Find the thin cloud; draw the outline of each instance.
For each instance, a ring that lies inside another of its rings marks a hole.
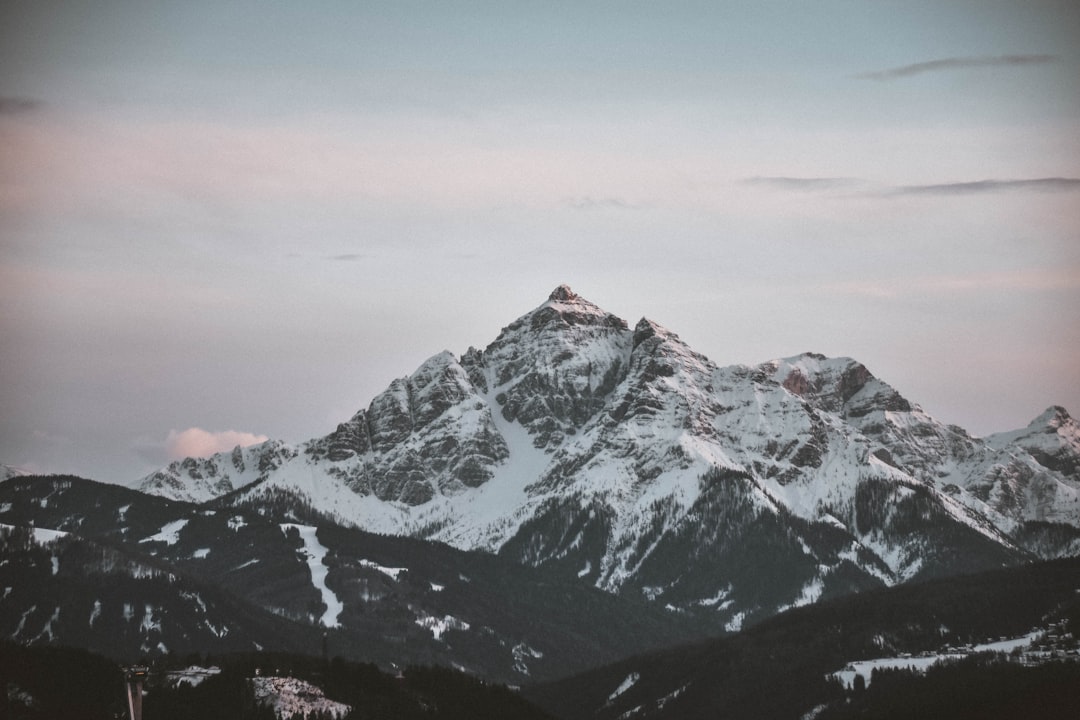
[[[832,190],[859,187],[863,190],[855,192],[856,196],[896,197],[901,196],[941,196],[987,194],[1010,192],[1064,192],[1080,190],[1080,178],[1064,177],[1052,177],[1021,179],[990,179],[944,183],[897,186],[884,186],[856,178],[836,177],[757,176],[744,179],[744,184],[789,192],[826,192]]]
[[[749,185],[772,187],[778,189],[792,191],[818,191],[849,187],[863,182],[854,178],[836,177],[798,177],[776,176],[746,178],[744,182]]]
[[[913,296],[940,296],[987,292],[1053,292],[1080,288],[1080,268],[1066,267],[1050,269],[1039,268],[963,274],[944,274],[874,280],[857,280],[826,284],[820,289],[838,294],[857,296],[869,299],[893,300]]]
[[[12,96],[0,96],[0,115],[16,115],[29,113],[41,108],[41,102],[31,98]]]
[[[1048,177],[1049,178],[999,180],[995,179],[954,183],[902,186],[889,193],[895,195],[963,195],[1018,191],[1052,192],[1080,190],[1080,178]]]
[[[887,81],[921,74],[967,68],[1031,66],[1055,62],[1059,59],[1056,55],[1035,54],[1014,55],[959,57],[947,58],[918,63],[857,75],[856,78],[880,81]]]
[[[346,253],[336,255],[328,256],[328,259],[333,261],[352,262],[359,261],[367,258],[367,255],[360,253]]]
[[[572,208],[580,210],[587,210],[604,208],[623,209],[639,209],[645,206],[643,204],[631,202],[617,197],[608,197],[596,198],[589,196],[583,196],[570,199],[568,203]]]

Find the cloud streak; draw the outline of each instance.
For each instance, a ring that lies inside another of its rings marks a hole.
[[[856,78],[880,81],[888,81],[922,74],[968,68],[1029,66],[1055,62],[1059,59],[1056,55],[1037,54],[961,57],[945,58],[886,69],[857,75]]]
[[[744,182],[749,185],[768,187],[791,191],[819,191],[850,187],[863,182],[854,178],[838,177],[818,177],[761,176],[745,178]]]
[[[1080,288],[1080,268],[1071,267],[1052,269],[1038,268],[959,274],[943,274],[873,280],[858,280],[833,283],[821,286],[822,290],[839,294],[857,296],[869,299],[892,300],[916,296],[929,297],[938,297],[989,292],[1018,292],[1041,293],[1063,291],[1074,291]]]
[[[0,115],[19,115],[32,112],[40,108],[41,103],[35,99],[23,97],[11,96],[0,96]]]
[[[1064,192],[1080,190],[1080,178],[1064,177],[1053,177],[1018,179],[988,179],[943,183],[877,187],[873,191],[874,184],[868,181],[851,178],[774,176],[746,178],[743,182],[748,185],[786,192],[826,192],[830,190],[863,186],[867,195],[882,197],[911,196],[947,196],[989,194],[1007,192]],[[860,197],[865,193],[857,193]]]
[[[581,196],[568,199],[567,204],[574,209],[579,210],[590,210],[607,208],[612,209],[620,209],[631,210],[640,209],[644,207],[643,203],[629,201],[618,197],[603,197]]]
[[[904,186],[897,188],[890,194],[897,195],[935,195],[940,196],[982,194],[1013,191],[1055,192],[1080,190],[1080,178],[1053,177],[1029,179],[991,179],[975,181]]]

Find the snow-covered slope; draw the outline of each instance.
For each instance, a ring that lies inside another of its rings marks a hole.
[[[326,698],[321,688],[301,679],[291,677],[259,676],[249,679],[256,704],[270,707],[277,718],[288,720],[299,715],[305,718],[314,714],[323,717],[336,719],[348,715],[352,707]]]
[[[629,325],[560,285],[542,305],[513,322],[483,351],[470,348],[461,358],[442,352],[390,387],[331,434],[295,446],[271,442],[202,460],[186,459],[143,479],[143,491],[181,499],[322,519],[377,532],[437,539],[461,548],[500,552],[530,564],[550,564],[607,590],[640,594],[673,607],[706,606],[728,614],[732,630],[752,616],[855,589],[1019,561],[1033,548],[1048,556],[1080,550],[1070,532],[1054,534],[1052,523],[1080,526],[1080,432],[1064,409],[1053,408],[1024,430],[980,440],[936,421],[854,360],[809,354],[748,366],[719,367],[687,346],[676,334],[646,319]]]

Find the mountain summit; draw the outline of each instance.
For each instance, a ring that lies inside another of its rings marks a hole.
[[[178,461],[142,480],[142,490],[169,498],[256,510],[285,518],[328,521],[382,533],[440,540],[460,548],[496,552],[528,564],[544,565],[612,592],[636,594],[671,607],[712,607],[736,630],[747,619],[857,589],[1080,551],[1080,431],[1065,409],[1053,408],[1026,429],[981,439],[935,420],[855,360],[808,353],[751,366],[720,367],[682,342],[675,333],[645,318],[630,326],[560,284],[545,302],[506,326],[486,349],[434,355],[407,377],[400,378],[330,434],[296,445],[273,441],[207,458]]]

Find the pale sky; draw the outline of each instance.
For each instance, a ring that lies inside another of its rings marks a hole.
[[[939,419],[981,435],[1023,426],[1052,403],[1080,414],[1080,5],[1072,0],[741,2],[69,2],[8,0],[0,10],[0,463],[127,484],[176,457],[267,437],[298,442],[327,433],[432,354],[483,346],[562,283],[630,323],[647,315],[720,365],[760,362],[805,351],[853,357]]]

